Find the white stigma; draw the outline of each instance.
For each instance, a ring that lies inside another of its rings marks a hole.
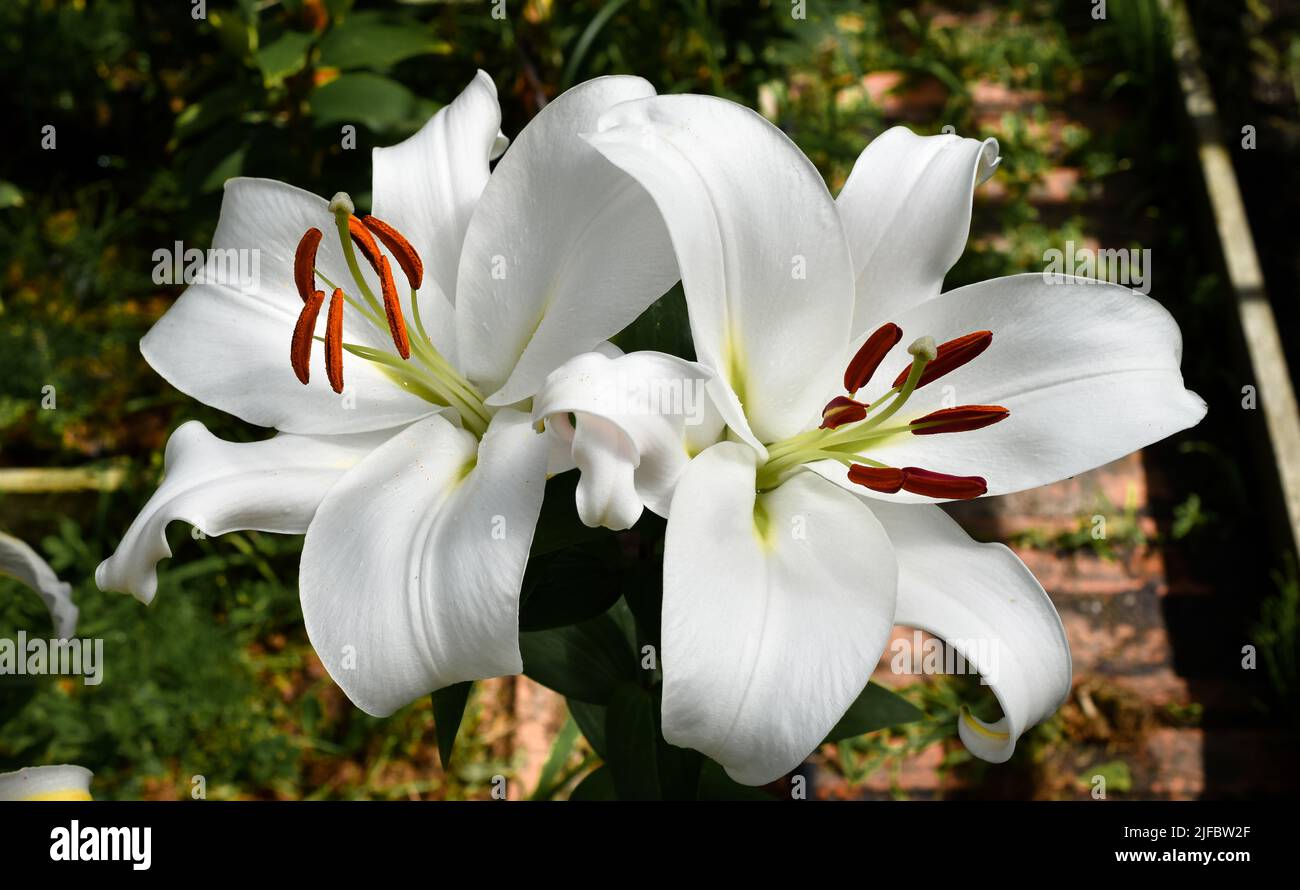
[[[927,362],[932,361],[937,357],[937,348],[934,339],[930,336],[922,336],[916,340],[907,348],[907,352],[912,356],[922,358]]]
[[[329,211],[334,214],[344,212],[350,216],[355,213],[355,206],[351,198],[346,192],[340,191],[335,194],[331,199],[328,206]]]

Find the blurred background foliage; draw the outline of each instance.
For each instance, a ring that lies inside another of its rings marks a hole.
[[[1160,297],[1180,319],[1189,345],[1185,376],[1208,400],[1235,399],[1240,385],[1216,349],[1226,317],[1217,270],[1193,249],[1192,209],[1163,23],[1154,0],[1114,0],[1107,22],[1091,21],[1087,1],[1027,0],[934,4],[809,0],[802,20],[787,0],[508,0],[499,19],[490,0],[237,0],[10,0],[0,5],[0,113],[11,122],[0,170],[0,468],[79,467],[118,460],[130,470],[114,490],[0,495],[0,527],[31,541],[76,588],[83,615],[80,635],[103,636],[110,655],[104,684],[90,688],[68,679],[0,678],[0,769],[67,760],[93,768],[100,796],[186,797],[193,774],[208,776],[208,796],[484,797],[492,775],[513,769],[489,691],[472,700],[454,771],[439,769],[428,701],[379,722],[352,708],[324,674],[306,642],[296,598],[298,539],[246,533],[199,541],[178,525],[154,606],[95,590],[92,576],[156,481],[166,436],[180,421],[198,417],[226,439],[264,435],[185,398],[155,376],[138,354],[138,340],[181,290],[152,282],[155,249],[209,244],[227,177],[276,177],[323,195],[344,189],[368,205],[369,149],[409,136],[483,67],[499,86],[506,134],[515,134],[550,99],[575,82],[610,73],[641,74],[663,92],[711,92],[755,107],[792,135],[837,191],[861,149],[890,123],[999,138],[1004,158],[993,195],[978,206],[972,244],[946,286],[1042,267],[1045,249],[1084,240],[1084,222],[1070,206],[1045,211],[1035,199],[1062,165],[1083,171],[1065,193],[1080,204],[1101,198],[1113,216],[1140,222],[1119,246],[1154,246],[1161,260]],[[1276,564],[1251,531],[1221,520],[1249,507],[1240,441],[1231,419],[1212,415],[1193,436],[1153,451],[1179,489],[1178,520],[1161,534],[1235,552],[1259,567],[1232,573],[1206,555],[1196,569],[1212,583],[1251,584]],[[1268,101],[1278,117],[1294,119],[1300,55],[1293,4],[1251,1],[1245,14],[1197,3],[1199,21],[1219,22],[1217,35],[1245,34],[1238,47],[1263,74],[1232,81],[1242,102]],[[914,692],[934,720],[837,746],[835,767],[852,779],[950,735],[960,705],[988,706],[975,684],[952,683]],[[1263,617],[1276,642],[1279,696],[1295,695],[1295,580]],[[679,301],[662,301],[623,337],[625,344],[685,349]],[[0,634],[49,627],[39,601],[0,578]],[[1082,533],[1027,542],[1061,550],[1093,543]],[[1049,747],[1068,731],[1068,713],[1035,736]],[[1293,227],[1265,239],[1270,256],[1285,255]],[[1000,94],[1032,100],[990,117]],[[1047,111],[1070,108],[1063,126]],[[1120,536],[1119,548],[1151,543]]]

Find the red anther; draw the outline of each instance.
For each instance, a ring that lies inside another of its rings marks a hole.
[[[350,216],[348,221],[350,238],[361,251],[371,266],[378,274],[379,262],[382,257],[377,244],[370,232],[356,216]]]
[[[1009,410],[1001,406],[969,405],[936,411],[912,421],[914,435],[925,435],[976,430],[996,423],[1009,416]],[[931,426],[917,426],[925,424],[935,424]]]
[[[314,268],[318,247],[322,238],[322,231],[312,226],[305,232],[296,249],[294,261],[294,280],[300,296],[304,303],[308,303],[315,290],[314,280],[315,276]]]
[[[987,481],[981,476],[959,476],[940,473],[915,467],[903,467],[902,488],[909,492],[930,497],[944,499],[965,500],[979,497],[987,493]]]
[[[848,479],[852,482],[878,492],[891,494],[898,492],[903,487],[905,479],[905,471],[894,468],[879,468],[858,464],[852,464],[848,470]]]
[[[337,288],[333,291],[328,311],[325,342],[325,354],[326,372],[332,389],[337,393],[343,392],[342,341],[342,330],[344,295],[341,288]]]
[[[391,225],[373,216],[368,215],[362,219],[363,224],[375,235],[394,256],[405,275],[411,288],[418,290],[422,283],[423,265],[418,254],[406,238]]]
[[[325,297],[324,292],[318,290],[310,294],[302,310],[295,326],[291,344],[291,364],[298,379],[305,386],[309,381],[311,346],[317,319]]]
[[[926,385],[969,362],[982,353],[991,344],[992,332],[984,330],[971,333],[946,342],[937,347],[935,359],[926,365],[917,384],[917,388]],[[902,386],[910,372],[910,367],[899,374],[892,385],[896,388]]]
[[[860,402],[846,396],[838,396],[829,401],[822,411],[823,420],[819,428],[824,429],[834,429],[844,424],[860,421],[866,417],[868,404]]]
[[[844,376],[844,387],[848,393],[854,394],[870,380],[888,352],[900,341],[903,333],[901,328],[892,323],[886,323],[874,332],[860,347],[847,367]]]
[[[396,347],[403,360],[410,358],[409,340],[400,303],[394,282],[389,261],[386,257],[381,257],[378,268],[382,293],[388,325]]]

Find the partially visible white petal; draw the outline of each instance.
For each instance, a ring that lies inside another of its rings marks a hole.
[[[957,405],[1002,405],[1011,411],[1008,418],[988,428],[966,432],[918,436],[905,432],[868,448],[863,454],[892,466],[917,466],[944,473],[983,476],[991,496],[1049,484],[1105,464],[1198,423],[1207,411],[1203,399],[1185,389],[1180,371],[1181,335],[1175,320],[1155,300],[1121,286],[1073,279],[1048,285],[1041,275],[1029,274],[991,280],[946,293],[899,316],[904,335],[865,392],[873,402],[910,361],[904,344],[926,333],[939,343],[976,330],[992,330],[993,341],[985,352],[966,365],[916,391],[889,425],[905,424],[932,411]],[[930,500],[909,494],[880,495],[847,482],[845,468],[823,462],[814,469],[860,494],[898,501],[921,502]]]
[[[178,428],[167,442],[162,482],[127,530],[115,552],[98,566],[95,580],[100,589],[129,592],[145,603],[151,602],[157,591],[156,564],[172,554],[164,532],[172,520],[184,520],[211,537],[240,529],[302,535],[328,489],[362,458],[391,435],[392,431],[342,436],[316,437],[281,434],[266,440],[247,443],[226,442],[212,435],[201,422],[189,421]]]
[[[25,768],[12,772],[0,774],[0,802],[14,801],[91,800],[90,783],[94,773],[78,765],[61,764]]]
[[[819,744],[865,686],[886,643],[893,623],[897,571],[893,551],[882,527],[861,501],[809,473],[800,474],[755,501],[755,452],[740,443],[724,442],[711,447],[692,461],[678,483],[669,518],[665,548],[662,627],[663,733],[669,743],[697,749],[722,764],[733,779],[752,786],[769,782],[796,767]]]
[[[589,143],[637,180],[651,194],[667,222],[681,270],[697,355],[733,389],[755,434],[762,442],[774,442],[799,432],[817,415],[843,369],[853,309],[853,269],[839,214],[816,168],[782,132],[749,108],[711,97],[678,94],[624,103],[603,116]]]
[[[577,135],[595,128],[597,117],[614,103],[655,93],[650,83],[635,77],[601,77],[572,88],[550,103],[527,125],[497,165],[470,222],[460,262],[456,297],[458,342],[463,371],[489,395],[489,405],[510,405],[534,394],[550,371],[624,328],[677,280],[678,274],[662,219],[640,186],[602,158]]]
[[[480,70],[455,100],[436,113],[417,133],[397,145],[373,149],[373,214],[401,231],[423,259],[426,274],[454,304],[460,253],[472,213],[490,176],[489,161],[506,149],[500,129],[501,116],[495,84],[487,73]]]
[[[499,130],[493,144],[489,157],[489,161],[495,161],[506,151],[509,146],[511,140],[505,135],[503,131]]]
[[[308,529],[300,571],[301,602],[308,636],[331,677],[359,708],[382,717],[429,692],[458,682],[518,673],[522,667],[518,644],[518,606],[521,583],[544,492],[547,450],[545,437],[535,433],[527,415],[504,408],[494,416],[482,442],[438,416],[416,423],[374,451],[329,492]]]
[[[607,420],[593,415],[579,416],[571,436],[571,446],[575,464],[581,473],[576,490],[576,505],[581,522],[590,527],[605,527],[616,530],[630,529],[640,517],[643,504],[635,484],[638,457],[636,448],[620,428]]]
[[[302,434],[336,434],[388,429],[432,413],[436,407],[398,387],[373,364],[347,353],[344,359],[345,396],[333,393],[326,378],[322,343],[312,346],[310,384],[301,385],[290,364],[290,344],[302,303],[293,283],[293,258],[302,235],[313,226],[323,231],[316,265],[326,277],[357,297],[326,200],[307,192],[272,180],[235,179],[227,181],[213,247],[220,257],[242,257],[257,286],[242,290],[231,274],[190,286],[143,338],[140,349],[151,366],[179,391],[254,424]],[[348,305],[343,326],[345,341],[392,351],[391,339]],[[363,273],[377,294],[378,284],[367,265]],[[316,322],[323,335],[327,313],[323,308]],[[224,258],[210,267],[230,269]],[[257,275],[251,273],[255,256]]]
[[[722,430],[722,420],[705,389],[712,372],[701,365],[662,353],[645,351],[614,357],[595,352],[578,355],[550,374],[533,401],[533,420],[546,420],[551,431],[571,445],[574,461],[582,473],[577,492],[580,517],[589,527],[629,528],[640,515],[642,503],[661,516],[667,515],[674,484],[692,454],[717,441]],[[569,414],[575,415],[576,427],[570,423]]]
[[[982,141],[950,135],[918,136],[902,126],[891,128],[872,141],[859,157],[837,200],[852,254],[856,278],[856,305],[852,335],[865,335],[903,311],[940,294],[944,276],[962,255],[969,231],[974,187],[991,176],[999,161],[997,141],[992,138]]]
[[[26,543],[0,531],[0,575],[10,576],[37,592],[49,611],[57,637],[68,640],[74,635],[79,611],[71,596],[71,585],[58,579],[51,567]]]
[[[1010,758],[1020,735],[1032,726],[1049,718],[1070,694],[1072,670],[1068,641],[1058,613],[1047,594],[1022,561],[1001,543],[980,544],[970,539],[957,523],[937,506],[892,504],[875,501],[869,507],[885,528],[897,556],[899,569],[896,623],[934,633],[960,654],[996,695],[1005,716],[988,724],[965,712],[959,720],[959,734],[968,749],[978,757],[997,764]]]

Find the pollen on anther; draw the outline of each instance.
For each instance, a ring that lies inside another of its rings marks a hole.
[[[299,294],[304,303],[308,303],[315,290],[314,280],[315,276],[314,270],[316,257],[319,245],[322,239],[322,233],[320,229],[312,227],[305,232],[296,248],[294,262],[294,279]]]
[[[382,293],[388,325],[397,350],[403,359],[410,359],[410,344],[400,302],[393,278],[390,263],[386,257],[381,257],[378,265]]]
[[[992,405],[968,405],[935,411],[913,421],[911,432],[915,435],[928,435],[976,430],[989,426],[1007,418],[1010,412],[1005,407]]]
[[[897,492],[904,486],[904,472],[898,468],[880,467],[871,467],[860,464],[852,464],[848,470],[848,477],[849,481],[874,491],[891,494]]]
[[[915,467],[904,467],[902,471],[903,475],[902,488],[910,493],[941,499],[964,500],[976,498],[987,493],[987,481],[981,476],[961,476],[946,474]]]
[[[940,344],[935,351],[935,357],[925,367],[917,383],[918,389],[964,365],[978,356],[989,347],[992,339],[992,332],[985,330],[971,333]],[[901,372],[895,380],[893,387],[901,387],[910,372],[910,367]]]
[[[845,390],[852,395],[868,383],[888,352],[900,341],[903,333],[900,327],[892,323],[886,323],[876,330],[859,348],[845,370],[844,379]]]
[[[381,256],[378,246],[373,236],[357,217],[351,215],[348,220],[349,234],[352,241],[361,251],[369,263],[378,273]]]
[[[819,428],[824,429],[834,429],[845,424],[863,420],[866,416],[868,405],[845,396],[837,396],[830,400],[824,408],[822,414],[823,420]]]
[[[290,355],[292,368],[300,382],[305,385],[309,382],[311,345],[317,320],[325,295],[323,291],[316,290],[310,294],[298,318],[292,338]]]
[[[423,264],[418,254],[406,238],[391,225],[371,215],[362,218],[362,223],[375,235],[394,256],[402,269],[412,289],[418,290],[422,283],[423,271]]]
[[[344,294],[341,288],[335,288],[331,297],[327,318],[325,342],[325,354],[326,372],[332,389],[337,393],[343,392],[342,343],[342,330]]]

